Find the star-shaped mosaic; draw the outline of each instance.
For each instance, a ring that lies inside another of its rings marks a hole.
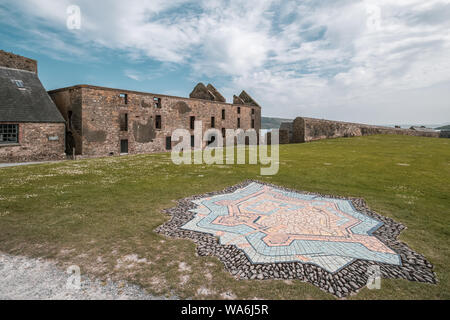
[[[255,181],[248,181],[239,185],[231,187],[223,191],[187,198],[180,201],[177,207],[166,210],[173,217],[170,221],[160,227],[155,231],[174,237],[192,238],[198,245],[199,255],[215,255],[225,264],[225,268],[240,279],[297,279],[311,283],[332,294],[342,297],[358,290],[366,285],[370,279],[373,266],[379,269],[379,276],[386,278],[399,278],[428,283],[436,283],[433,267],[423,256],[413,251],[405,244],[396,239],[405,227],[389,218],[376,214],[367,207],[363,199],[327,196],[306,192],[302,192]]]
[[[183,226],[184,229],[212,234],[219,238],[221,244],[236,246],[244,251],[252,263],[302,262],[317,265],[330,272],[334,272],[358,259],[400,265],[401,261],[399,255],[373,236],[372,232],[379,228],[382,223],[357,211],[349,200],[335,199],[285,191],[253,182],[247,186],[232,193],[203,198],[193,201],[199,207],[190,211],[196,213],[194,218]]]

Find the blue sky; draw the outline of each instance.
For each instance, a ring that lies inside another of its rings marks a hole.
[[[0,49],[38,59],[40,77],[46,88],[51,89],[78,84],[88,84],[175,95],[187,96],[197,82],[213,83],[229,101],[244,88],[263,106],[263,115],[292,118],[298,116],[305,116],[379,124],[412,123],[441,123],[450,121],[450,0],[371,0],[363,1],[333,0],[287,1],[273,0],[261,1],[207,0],[203,1],[167,0],[142,1],[40,0],[2,0],[0,7]],[[67,28],[67,7],[77,4],[81,10],[81,29],[72,31]]]

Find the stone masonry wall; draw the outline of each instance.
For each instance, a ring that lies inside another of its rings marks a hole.
[[[19,144],[1,145],[0,143],[0,162],[22,162],[33,161],[62,160],[66,158],[64,151],[65,139],[65,127],[64,123],[19,123]],[[57,141],[49,141],[58,137]]]
[[[441,131],[440,132],[440,138],[450,138],[450,130],[443,130]]]
[[[294,120],[293,125],[293,143],[299,143],[317,140],[342,137],[362,136],[380,134],[393,134],[430,137],[439,137],[439,132],[426,132],[407,129],[401,129],[386,127],[336,121],[299,117]]]
[[[289,132],[288,130],[280,129],[279,132],[279,144],[289,144],[290,142],[289,136]]]
[[[190,117],[195,115],[195,120],[202,120],[204,132],[211,127],[211,117],[215,117],[215,126],[220,132],[222,128],[231,129],[237,128],[237,119],[240,118],[241,128],[245,130],[251,128],[251,120],[255,120],[255,130],[259,131],[261,127],[261,111],[260,107],[245,105],[238,106],[221,102],[168,96],[162,95],[88,86],[77,86],[81,90],[82,146],[82,156],[89,157],[116,155],[120,154],[120,140],[128,140],[128,154],[160,152],[166,151],[166,138],[171,136],[175,129],[182,128],[190,130]],[[70,102],[70,94],[66,93],[69,89],[56,90],[49,93],[64,116],[70,105],[78,101],[74,99]],[[128,118],[128,131],[123,131],[120,127],[120,120],[126,113]],[[161,116],[161,129],[155,129],[156,116]],[[155,107],[155,99],[160,99],[160,108]],[[222,120],[222,109],[225,109],[225,120]],[[126,98],[120,94],[127,94]],[[241,113],[237,114],[240,107]],[[172,142],[173,147],[177,142]],[[192,136],[195,131],[191,130]]]
[[[37,61],[32,59],[17,55],[7,52],[0,50],[0,66],[17,69],[29,71],[36,73],[37,73]]]
[[[66,128],[67,132],[66,141],[66,153],[72,156],[74,148],[76,155],[82,155],[82,100],[81,96],[82,90],[81,88],[69,88],[71,89],[54,92],[50,96],[66,121]]]

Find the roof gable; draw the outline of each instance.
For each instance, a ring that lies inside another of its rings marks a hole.
[[[0,121],[5,122],[64,122],[64,119],[54,103],[49,96],[39,79],[36,73],[22,70],[0,67]],[[23,87],[19,86],[22,82]]]

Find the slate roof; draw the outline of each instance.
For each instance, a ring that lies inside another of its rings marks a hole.
[[[36,73],[22,70],[0,67],[0,122],[23,122],[54,123],[65,122],[62,116],[40,81]],[[13,80],[21,80],[23,84],[24,88],[19,88]]]

